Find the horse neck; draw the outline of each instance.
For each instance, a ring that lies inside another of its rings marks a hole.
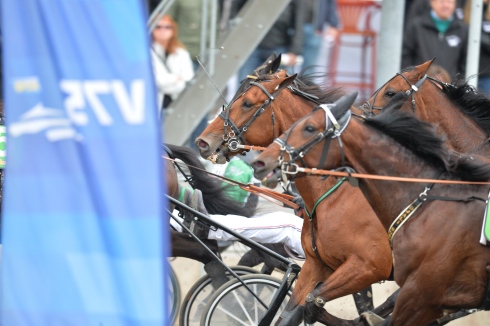
[[[341,136],[346,165],[352,167],[357,173],[374,175],[416,177],[421,178],[436,178],[437,171],[421,159],[417,157],[407,149],[379,131],[373,132],[373,129],[353,119],[348,127]],[[385,228],[388,229],[395,217],[423,191],[426,184],[385,181],[366,179],[359,179],[360,188]]]
[[[441,90],[431,83],[429,83],[426,89],[420,95],[416,93],[416,106],[415,110],[417,117],[421,119],[436,125],[439,133],[446,135],[449,146],[458,152],[467,153],[476,153],[486,156],[490,156],[490,146],[480,146],[488,137],[484,131],[480,127],[473,119],[465,114],[458,108],[456,104],[452,103]]]

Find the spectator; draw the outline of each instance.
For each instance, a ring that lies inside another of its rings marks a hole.
[[[430,0],[406,0],[406,11],[405,26],[412,20],[416,17],[420,16],[427,12],[431,10]],[[456,5],[455,14],[456,18],[462,20],[463,18],[463,11],[465,6],[466,0],[456,0]]]
[[[281,14],[255,50],[252,53],[241,68],[238,74],[239,81],[242,81],[258,67],[274,52],[283,54],[284,65],[293,66],[297,64],[302,53],[303,47],[303,42],[304,8],[303,0],[293,0]]]
[[[468,34],[468,29],[464,22],[455,18],[454,14],[456,7],[456,0],[430,0],[431,10],[418,17],[413,18],[408,24],[404,34],[402,54],[402,67],[413,66],[420,64],[436,57],[438,64],[448,71],[453,80],[458,73],[464,75]]]
[[[304,42],[303,49],[303,59],[304,57],[303,67],[313,66],[318,64],[318,55],[324,38],[334,40],[338,33],[339,18],[338,17],[336,0],[304,0],[305,6]]]
[[[195,71],[199,66],[197,55],[203,55],[201,52],[201,42],[203,42],[204,49],[208,51],[212,46],[209,44],[211,33],[217,33],[217,30],[211,31],[209,25],[215,14],[218,22],[219,12],[213,12],[213,0],[204,1],[202,0],[175,0],[168,12],[176,21],[180,28],[180,38],[188,50],[192,60]],[[193,131],[187,143],[189,147],[194,147],[194,139],[201,134],[207,126],[208,117],[207,113],[200,121]],[[206,37],[202,40],[202,28],[203,12],[207,12],[207,20],[208,24]],[[204,3],[208,5],[204,9]],[[198,60],[203,61],[202,56]]]
[[[489,0],[483,0],[483,11],[482,22],[481,41],[480,50],[479,65],[478,88],[483,91],[486,95],[490,97],[490,9]],[[465,7],[464,18],[465,22],[469,25],[471,6],[471,0],[468,0]]]
[[[158,102],[163,108],[167,108],[172,101],[176,99],[186,86],[186,82],[190,81],[193,77],[194,73],[190,56],[188,52],[178,38],[178,27],[174,20],[168,15],[164,15],[160,20],[152,32],[153,41],[151,54],[158,95]]]
[[[196,69],[199,65],[196,59],[196,56],[200,55],[201,47],[201,42],[204,42],[204,47],[207,51],[211,47],[209,43],[211,33],[216,33],[218,30],[210,31],[209,24],[214,15],[219,16],[219,12],[213,13],[212,8],[212,0],[207,1],[199,0],[175,0],[171,7],[169,9],[168,14],[174,18],[180,28],[180,38],[181,40],[188,50],[194,63],[194,69]],[[207,12],[207,18],[208,26],[206,26],[208,32],[207,33],[205,40],[201,40],[203,11]],[[203,8],[205,3],[207,4],[207,8]]]

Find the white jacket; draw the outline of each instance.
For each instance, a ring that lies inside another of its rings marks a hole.
[[[153,43],[151,51],[152,62],[157,91],[158,104],[160,109],[162,104],[164,95],[169,95],[174,101],[184,89],[186,85],[186,82],[190,81],[194,76],[193,65],[188,51],[182,48],[178,48],[176,52],[171,54],[166,57],[165,52],[161,46],[155,43]]]

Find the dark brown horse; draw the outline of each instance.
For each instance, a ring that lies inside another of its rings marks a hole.
[[[477,153],[490,158],[490,145],[489,141],[490,131],[490,102],[484,94],[476,91],[469,85],[461,81],[453,85],[441,82],[427,74],[434,59],[415,67],[410,67],[397,74],[380,88],[361,108],[362,112],[367,116],[379,113],[381,108],[385,107],[395,96],[405,94],[407,99],[400,109],[414,114],[420,119],[435,124],[439,133],[446,136],[449,146],[460,152],[467,153]]]
[[[383,325],[425,325],[442,316],[444,312],[472,308],[490,308],[488,284],[490,266],[490,248],[479,244],[483,217],[490,188],[490,184],[441,184],[430,182],[415,183],[368,179],[359,179],[359,186],[391,237],[395,270],[394,277],[401,288],[392,315],[385,320]],[[309,166],[331,169],[349,167],[362,174],[448,180],[490,180],[490,161],[449,151],[444,145],[444,141],[436,135],[431,125],[416,119],[413,115],[393,108],[374,118],[365,119],[351,118],[347,105],[339,105],[330,110],[319,109],[298,122],[284,135],[254,160],[253,165],[257,178],[262,178],[278,165],[279,159],[296,161]],[[311,297],[320,302],[331,300],[321,285],[311,293]],[[392,224],[398,215],[405,219],[399,228]],[[323,313],[317,306],[311,305],[313,313]],[[401,106],[404,102],[398,103],[391,104]]]
[[[296,185],[312,218],[304,221],[302,235],[302,245],[307,256],[289,302],[281,317],[286,325],[299,324],[303,318],[303,311],[307,293],[311,291],[318,282],[323,282],[329,299],[337,298],[363,290],[372,284],[389,278],[392,266],[391,252],[386,235],[381,224],[360,191],[345,183],[324,199],[320,199],[338,183],[331,178],[323,181],[318,177],[305,177],[296,179]],[[259,69],[245,80],[231,104],[203,132],[195,142],[204,158],[212,157],[219,163],[225,162],[228,157],[240,153],[240,149],[235,151],[234,144],[247,144],[261,146],[267,146],[279,135],[286,130],[299,118],[309,113],[320,103],[331,103],[343,94],[340,90],[327,90],[313,83],[306,77],[287,77],[284,71],[277,71],[280,61],[280,56]],[[343,322],[330,315],[322,321],[335,325]]]

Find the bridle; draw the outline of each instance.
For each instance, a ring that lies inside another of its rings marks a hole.
[[[412,100],[412,110],[415,111],[416,107],[415,98],[415,94],[426,80],[428,78],[432,80],[436,80],[426,74],[419,80],[414,84],[411,83],[406,76],[401,73],[397,73],[397,74],[380,87],[376,91],[373,96],[371,102],[367,101],[363,104],[360,108],[364,115],[368,117],[375,115],[374,110],[382,111],[383,107],[377,107],[373,105],[380,91],[391,81],[398,76],[400,76],[407,82],[409,86],[409,90],[403,91],[409,96],[411,96]]]
[[[406,81],[409,86],[409,88],[404,92],[407,96],[411,97],[411,101],[412,109],[415,113],[416,107],[415,94],[427,79],[438,85],[442,87],[448,87],[452,85],[441,81],[426,74],[413,85],[408,78],[402,73],[404,72],[399,72],[379,88],[376,91],[373,96],[371,101],[366,101],[360,108],[364,117],[371,117],[375,115],[374,110],[382,111],[383,107],[378,107],[373,105],[380,91],[389,83],[398,76],[402,77]]]
[[[341,153],[342,165],[341,170],[352,170],[346,167],[344,153],[341,138],[339,138],[349,123],[352,116],[350,109],[337,121],[331,112],[331,108],[335,106],[335,104],[323,104],[314,110],[316,111],[322,109],[325,114],[325,130],[312,138],[298,148],[289,145],[287,141],[293,128],[304,119],[298,120],[285,134],[284,139],[277,138],[273,141],[280,146],[279,166],[281,166],[281,170],[286,174],[296,174],[298,166],[295,162],[300,160],[304,167],[306,167],[306,163],[303,158],[311,149],[325,139],[326,139],[322,152],[319,166],[323,166],[325,162],[329,147],[332,139],[337,139]],[[289,156],[290,160],[286,162],[283,157],[286,152]]]
[[[224,133],[222,137],[224,142],[226,143],[230,151],[235,152],[239,150],[238,145],[242,144],[245,145],[246,143],[245,139],[243,135],[248,129],[248,128],[265,110],[268,105],[271,104],[277,94],[279,93],[280,89],[277,87],[274,93],[270,94],[267,90],[260,82],[250,81],[250,86],[244,90],[244,92],[240,95],[227,107],[223,106],[223,109],[219,116],[224,120]],[[229,115],[232,104],[239,98],[249,90],[252,86],[256,86],[260,88],[268,98],[254,113],[250,119],[240,128],[230,119]],[[273,110],[271,114],[271,119],[274,127],[275,121],[274,114]],[[230,130],[228,133],[228,126]]]
[[[264,112],[269,104],[272,108],[272,104],[278,93],[284,88],[279,88],[279,84],[272,94],[260,83],[263,82],[269,82],[273,80],[264,80],[260,81],[257,76],[249,75],[246,80],[248,80],[250,86],[245,89],[242,93],[234,98],[230,105],[222,107],[222,111],[218,116],[224,120],[224,133],[222,137],[225,144],[231,152],[236,152],[240,149],[240,145],[245,145],[247,144],[243,135],[247,131],[249,126]],[[229,117],[230,111],[233,103],[246,93],[253,86],[259,87],[267,97],[266,101],[256,110],[252,116],[242,127],[238,127]],[[302,91],[296,87],[290,86],[287,87],[290,91],[318,104],[318,97]],[[271,113],[272,129],[272,139],[274,139],[275,120],[274,109]],[[296,79],[292,84],[297,85]],[[227,130],[229,126],[230,131]]]

